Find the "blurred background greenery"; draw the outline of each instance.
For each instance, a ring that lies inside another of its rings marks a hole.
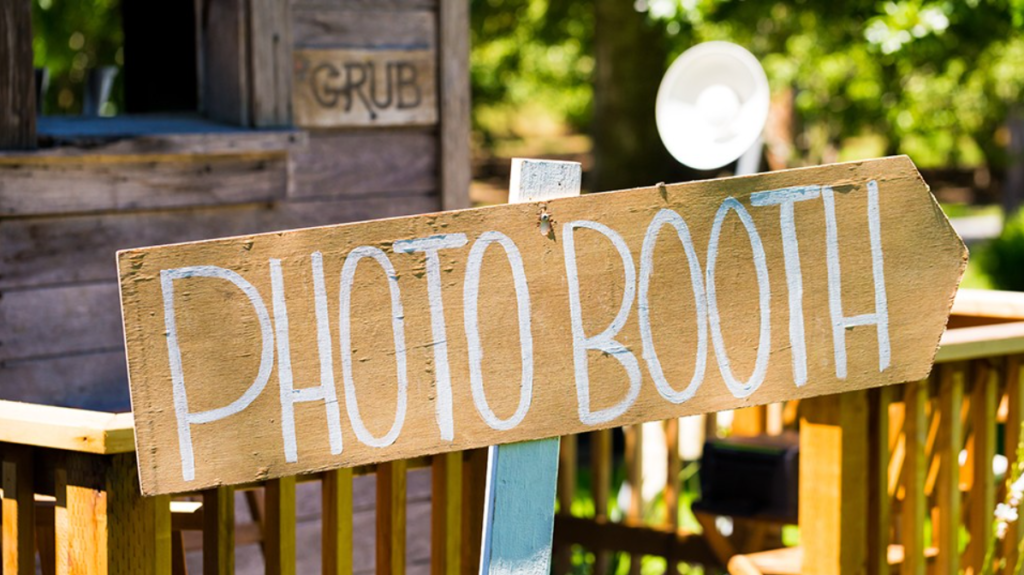
[[[471,20],[475,199],[501,202],[511,155],[558,157],[584,162],[586,190],[600,190],[721,175],[728,172],[699,173],[679,165],[665,151],[655,130],[653,110],[658,83],[673,58],[700,41],[728,40],[746,47],[763,63],[772,87],[772,110],[766,133],[764,169],[777,169],[901,153],[912,157],[952,216],[993,219],[998,233],[1001,212],[1013,213],[1024,199],[1024,0],[471,0]],[[43,110],[47,114],[79,114],[87,71],[102,66],[124,66],[120,0],[32,0],[36,66],[49,69],[50,85]],[[1024,289],[1024,254],[1024,216],[1010,218],[1004,238],[992,244],[972,242],[975,258],[966,285]],[[114,115],[125,110],[120,76],[102,115]]]

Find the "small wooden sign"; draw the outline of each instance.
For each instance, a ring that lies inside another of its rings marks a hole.
[[[968,254],[908,157],[893,158],[511,205],[124,251],[118,257],[132,397],[143,493],[170,493],[415,456],[533,439],[922,379],[928,375]]]
[[[298,49],[294,51],[295,67],[293,100],[296,125],[304,127],[351,127],[417,125],[431,125],[437,122],[436,52],[431,50]]]

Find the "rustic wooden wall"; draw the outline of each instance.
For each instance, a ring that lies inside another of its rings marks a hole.
[[[213,136],[155,136],[125,139],[99,146],[51,148],[34,152],[0,151],[0,398],[61,405],[112,409],[129,407],[114,254],[118,249],[420,213],[468,205],[468,0],[440,3],[426,0],[258,0],[247,5],[290,15],[290,24],[251,17],[254,32],[264,24],[276,42],[291,35],[295,46],[393,48],[413,43],[438,47],[439,110],[436,124],[415,126],[283,130],[273,133],[226,129]],[[257,94],[248,105],[268,108],[256,125],[269,125],[290,113],[277,75],[264,82],[276,94],[262,104]],[[267,75],[249,71],[254,82]]]

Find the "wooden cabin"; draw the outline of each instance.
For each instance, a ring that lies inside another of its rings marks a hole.
[[[37,115],[30,0],[7,0],[0,8],[0,135],[0,398],[63,406],[122,409],[129,404],[114,252],[119,249],[468,207],[469,178],[468,0],[205,0],[170,2],[123,2],[125,114],[109,118]]]

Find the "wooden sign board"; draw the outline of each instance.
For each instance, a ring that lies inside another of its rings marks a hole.
[[[298,49],[294,51],[295,65],[293,104],[296,124],[303,127],[345,127],[431,125],[438,121],[435,50]]]
[[[923,379],[928,375],[968,254],[909,158],[893,158],[568,198],[124,251],[118,257],[132,399],[143,493],[170,493],[489,445],[507,443]]]

